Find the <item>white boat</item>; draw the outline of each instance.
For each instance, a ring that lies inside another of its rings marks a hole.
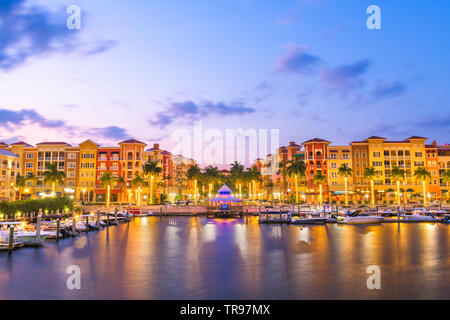
[[[24,230],[25,224],[21,222],[2,222],[0,225],[3,234],[9,234],[9,227],[14,227],[14,235],[16,239],[17,242],[21,243],[32,242],[36,241],[36,232],[35,230],[31,231]],[[40,233],[40,242],[44,242],[50,235],[51,233],[50,232],[41,230]]]
[[[320,217],[313,217],[309,218],[292,218],[290,222],[292,224],[324,224],[327,219],[328,218]]]
[[[410,221],[438,221],[438,219],[437,219],[427,211],[423,210],[414,210],[411,215],[402,215],[403,219]]]
[[[379,223],[384,220],[384,218],[380,216],[360,215],[356,216],[341,216],[337,218],[337,222],[343,224],[375,224]]]

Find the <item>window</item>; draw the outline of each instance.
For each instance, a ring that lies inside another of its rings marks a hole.
[[[75,178],[75,172],[71,171],[73,172],[69,172],[68,174],[68,178]]]
[[[384,152],[384,156],[388,157],[389,155],[389,151],[385,150]]]
[[[74,153],[68,153],[68,159],[72,159],[70,160],[76,159],[76,154]]]
[[[422,157],[422,152],[415,152],[415,157],[420,158]]]
[[[374,152],[373,155],[373,157],[380,157],[380,152]]]
[[[74,162],[69,162],[68,164],[68,168],[72,169],[76,168],[76,163]]]
[[[337,157],[336,153],[331,153],[330,155],[330,159],[336,159]]]
[[[34,167],[34,163],[30,162],[27,162],[26,164],[26,168],[33,168]]]
[[[404,152],[403,154],[403,150],[399,150],[398,152],[398,156],[403,156]]]
[[[74,187],[75,185],[76,184],[72,181],[69,181],[67,184],[68,187]]]
[[[378,166],[382,166],[382,162],[380,161],[376,161],[372,162],[372,163],[374,167]]]
[[[362,158],[366,158],[366,153],[364,152],[362,152]]]
[[[331,168],[334,169],[338,166],[335,165],[337,164],[333,162],[332,164],[331,162]]]
[[[26,159],[34,159],[34,154],[30,153],[27,153],[26,155]]]
[[[416,167],[423,167],[424,166],[424,162],[422,161],[415,161],[414,164]]]
[[[349,157],[348,153],[344,153],[342,156],[342,159],[349,159]]]

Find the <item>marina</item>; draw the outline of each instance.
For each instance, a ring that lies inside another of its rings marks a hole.
[[[305,226],[284,224],[259,224],[256,216],[239,219],[210,219],[205,216],[187,217],[174,216],[154,217],[139,218],[94,232],[80,232],[77,237],[68,237],[57,242],[47,239],[40,248],[24,248],[11,254],[0,253],[0,299],[7,299],[177,299],[316,299],[449,299],[448,243],[450,239],[449,226],[441,223],[423,223],[359,225],[326,224]],[[366,290],[367,275],[366,267],[377,264],[382,269],[382,290]],[[66,286],[67,275],[66,270],[72,264],[81,268],[81,290],[68,290]]]

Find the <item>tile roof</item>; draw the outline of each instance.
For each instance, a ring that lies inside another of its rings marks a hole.
[[[428,138],[417,136],[414,136],[410,137],[404,140],[411,140],[415,139],[420,140],[428,140]]]
[[[54,145],[64,145],[70,147],[71,147],[71,145],[65,142],[44,142],[36,144],[37,146]]]
[[[12,146],[20,146],[33,147],[33,146],[23,141],[19,141],[21,142],[17,142],[10,145]]]
[[[308,140],[304,142],[303,143],[303,144],[308,143],[319,142],[332,143],[328,141],[323,139],[318,138],[314,138],[309,140]]]
[[[137,140],[133,139],[128,139],[130,140],[123,141],[118,144],[141,144],[146,145],[146,144]]]
[[[366,139],[367,140],[371,139],[376,140],[374,139],[379,140],[386,140],[386,138],[376,136],[372,136]]]
[[[18,156],[11,152],[12,151],[4,150],[0,149],[0,155],[9,156],[18,158]]]

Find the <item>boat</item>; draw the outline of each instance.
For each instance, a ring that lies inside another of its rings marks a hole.
[[[402,218],[405,220],[410,221],[423,222],[434,221],[438,221],[441,219],[436,219],[434,215],[430,212],[426,210],[413,210],[410,215],[402,215]]]
[[[327,218],[323,217],[313,217],[309,218],[292,218],[290,221],[291,224],[324,224],[327,220]]]
[[[342,213],[344,212],[339,212],[339,216],[337,218],[337,222],[341,224],[375,224],[379,223],[384,220],[384,218],[380,216],[365,214],[364,214],[359,210],[357,210],[353,212]]]
[[[31,230],[27,229],[25,224],[21,222],[0,222],[0,228],[3,233],[8,233],[10,227],[14,227],[15,231],[14,230],[14,235],[16,238],[18,243],[36,242],[36,230]],[[41,230],[40,233],[40,242],[44,242],[50,235],[50,232]]]

